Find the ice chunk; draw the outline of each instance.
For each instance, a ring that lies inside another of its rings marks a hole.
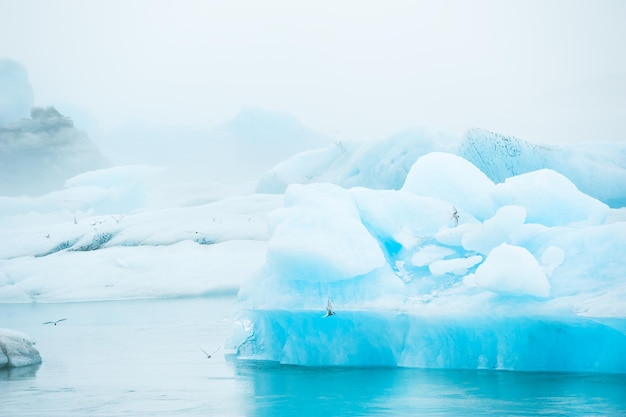
[[[524,207],[527,212],[527,222],[542,224],[548,226],[562,226],[577,222],[584,222],[588,224],[602,224],[605,220],[609,210],[607,205],[579,191],[573,183],[564,176],[550,169],[542,169],[507,179],[504,183],[497,184],[492,194],[497,205],[518,205]]]
[[[41,363],[41,357],[38,350],[34,346],[35,342],[28,336],[22,333],[13,330],[0,328],[0,368],[7,367],[19,367],[33,365]]]
[[[549,209],[553,195],[556,209],[564,210],[563,201],[589,198],[574,188],[559,190],[561,178],[539,172],[534,178],[558,178],[547,182],[543,205],[537,211],[537,192],[528,184],[532,174],[516,177],[500,186],[510,186],[510,200],[496,201],[490,209],[499,208],[480,222],[471,215],[478,212],[470,194],[453,205],[441,191],[457,188],[459,195],[466,191],[458,185],[472,175],[451,176],[431,189],[423,178],[436,178],[437,168],[456,164],[455,156],[437,154],[424,156],[414,166],[413,174],[425,167],[429,177],[415,177],[415,188],[409,180],[402,190],[343,189],[327,184],[299,186],[288,189],[284,207],[271,216],[272,241],[293,234],[283,246],[292,251],[287,259],[270,257],[254,280],[240,290],[240,300],[247,309],[242,315],[243,327],[232,346],[239,358],[270,360],[301,365],[398,366],[505,369],[515,370],[625,372],[620,356],[626,351],[626,326],[623,319],[623,270],[618,260],[626,243],[626,224],[617,212],[608,223],[596,226],[593,217],[607,208],[593,204],[558,226],[551,217],[539,216],[529,223],[527,214]],[[363,245],[380,248],[383,256],[374,264],[368,255],[359,257],[353,250],[367,255]],[[332,298],[336,315],[322,319],[327,298]],[[482,196],[498,195],[494,184],[477,187]],[[610,345],[594,352],[590,340],[597,337]],[[452,206],[458,207],[459,224],[450,224]],[[298,253],[292,249],[305,246],[308,238],[314,242]],[[347,236],[352,241],[339,246],[332,246]],[[303,279],[297,272],[304,271],[309,275]]]
[[[592,142],[584,143],[552,145],[531,143],[520,139],[480,129],[470,129],[465,135],[456,153],[472,162],[492,180],[499,183],[511,177],[545,168],[552,169],[564,175],[570,180],[583,192],[613,207],[623,207],[626,203],[626,189],[623,185],[626,181],[626,160],[624,160],[624,144],[617,142],[599,142],[596,137]]]
[[[406,191],[383,190],[371,190],[364,188],[354,188],[350,190],[356,202],[362,222],[370,231],[389,251],[394,252],[390,245],[400,245],[406,248],[411,248],[432,235],[442,228],[450,226],[452,205],[444,201],[429,197],[419,196]],[[476,221],[469,214],[461,213],[464,221]]]
[[[372,237],[361,222],[352,198],[347,191],[331,184],[317,184],[309,186],[293,185],[287,191],[285,198],[286,208],[277,211],[272,217],[272,222],[276,224],[268,248],[267,260],[275,275],[283,278],[318,282],[346,279],[365,274],[385,264],[385,259],[377,241]]]
[[[492,216],[494,212],[491,194],[495,184],[483,173],[468,161],[456,155],[438,152],[433,152],[419,158],[412,167],[407,176],[402,190],[409,191],[418,195],[427,196],[446,201],[458,208],[468,212],[479,220],[483,220]]]
[[[397,190],[401,188],[409,170],[418,157],[434,151],[451,151],[457,146],[458,138],[442,132],[438,132],[423,128],[412,128],[381,140],[352,142],[337,141],[323,149],[299,154],[278,164],[266,173],[259,181],[257,192],[283,192],[290,183],[330,182],[347,188],[360,186],[375,189],[392,189]]]
[[[45,256],[25,260],[21,258],[0,263],[0,302],[60,302],[183,296],[228,292],[236,292],[239,286],[250,279],[265,262],[267,242],[239,241],[232,240],[227,242],[212,244],[202,244],[186,241],[166,246],[159,245],[119,246],[87,251],[61,251]],[[246,262],[240,262],[243,256]]]
[[[550,292],[550,285],[540,265],[530,252],[524,248],[503,243],[492,250],[482,264],[477,268],[475,276],[475,283],[480,287],[496,293],[519,296],[527,295],[539,297],[548,297]]]
[[[626,189],[623,185],[626,181],[626,146],[618,142],[599,142],[594,138],[594,142],[554,146],[543,144],[536,144],[512,137],[477,129],[470,129],[462,139],[439,133],[429,132],[422,129],[411,129],[384,139],[351,143],[338,141],[318,152],[310,152],[299,154],[275,166],[262,177],[257,192],[283,192],[290,183],[330,182],[347,188],[358,186],[374,189],[401,189],[410,168],[419,157],[434,151],[454,153],[468,160],[495,182],[500,183],[510,177],[545,168],[550,168],[566,176],[583,192],[615,208],[626,206]]]
[[[41,213],[29,212],[30,207],[25,207],[26,213],[19,215],[0,215],[0,234],[3,238],[0,244],[0,302],[56,302],[182,296],[224,292],[236,292],[243,283],[249,280],[266,261],[268,230],[265,214],[283,205],[282,195],[250,195],[225,198],[213,203],[194,206],[143,210],[139,212],[93,216],[87,213],[62,210]],[[87,197],[77,190],[77,198]]]
[[[337,142],[332,145],[319,149],[303,152],[296,155],[277,164],[260,178],[255,191],[262,193],[284,193],[289,184],[305,184],[315,182],[332,182],[323,180],[333,177],[326,172],[334,168],[343,167],[351,154],[350,150],[355,147],[355,144],[344,142]]]
[[[494,247],[504,242],[511,243],[515,234],[518,233],[526,218],[526,211],[523,207],[515,206],[507,206],[499,208],[494,217],[485,221],[482,226],[463,235],[462,241],[463,247],[467,250],[473,250],[487,255]]]

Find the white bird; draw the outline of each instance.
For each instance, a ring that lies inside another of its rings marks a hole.
[[[451,215],[451,218],[454,220],[455,228],[458,224],[459,218],[458,211],[456,208],[456,207],[453,206],[453,211]]]
[[[325,318],[337,314],[332,310],[332,306],[330,298],[328,298],[327,303],[326,310],[326,314],[322,317]]]
[[[199,348],[207,357],[208,359],[212,358],[213,355],[218,352],[220,348],[218,347],[214,352],[210,353],[210,354],[206,352],[206,351],[201,348]]]
[[[63,318],[55,321],[48,321],[43,323],[44,325],[48,324],[52,324],[56,326],[59,322],[67,320],[67,318]]]

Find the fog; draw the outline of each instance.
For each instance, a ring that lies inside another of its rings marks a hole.
[[[414,125],[431,126],[456,133],[475,126],[539,142],[624,139],[626,103],[626,55],[622,54],[625,36],[626,4],[620,1],[529,1],[525,2],[499,1],[390,1],[384,5],[351,1],[294,3],[286,1],[123,1],[89,2],[66,0],[54,2],[30,0],[14,2],[0,0],[0,56],[14,58],[27,68],[36,106],[54,105],[101,145],[127,125],[204,130],[233,119],[243,105],[291,113],[305,126],[342,139],[380,138]]]
[[[418,126],[458,137],[474,126],[537,143],[626,141],[626,60],[621,43],[626,37],[626,4],[617,1],[587,2],[532,2],[458,1],[434,2],[391,1],[380,7],[348,1],[338,5],[328,1],[294,5],[282,0],[218,2],[182,1],[85,2],[66,0],[53,3],[33,0],[10,2],[0,0],[0,127],[13,128],[2,133],[2,192],[31,194],[61,187],[65,179],[82,171],[111,165],[140,164],[169,167],[173,172],[202,181],[227,179],[232,183],[256,179],[274,165],[297,152],[323,147],[333,142],[384,138]],[[32,106],[59,110],[61,124],[71,121],[65,130],[33,137],[37,123],[24,125]],[[32,178],[42,178],[46,184],[33,184]],[[81,145],[66,138],[81,138]]]

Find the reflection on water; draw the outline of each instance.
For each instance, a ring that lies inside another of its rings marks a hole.
[[[7,380],[5,381],[16,380],[22,380],[32,378],[34,378],[41,364],[37,364],[30,366],[15,368],[6,367],[4,368],[0,368],[0,381]]]
[[[226,361],[220,351],[209,360],[199,348],[212,352],[230,336],[232,325],[228,318],[235,312],[234,297],[116,302],[55,304],[0,305],[0,326],[24,332],[35,339],[44,361],[38,366],[0,370],[0,416],[55,415],[126,416],[263,416],[376,415],[380,416],[425,415],[626,415],[626,375],[520,373],[484,371],[451,371],[384,368],[307,368],[266,363]],[[42,326],[43,322],[62,317],[69,318],[57,326]]]
[[[453,370],[429,370],[386,368],[355,369],[351,368],[307,368],[250,362],[237,365],[237,375],[252,381],[254,392],[253,416],[295,415],[300,416],[335,415],[443,415],[447,416],[488,415],[626,415],[626,376],[589,374],[556,374]]]

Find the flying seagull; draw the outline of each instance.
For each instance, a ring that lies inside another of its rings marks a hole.
[[[330,298],[328,298],[327,303],[326,310],[326,314],[322,317],[325,318],[337,314],[332,310],[332,306]]]
[[[212,358],[213,355],[218,352],[220,348],[218,347],[214,352],[210,353],[210,354],[206,352],[206,351],[201,348],[199,348],[207,357],[208,359]]]
[[[52,324],[56,326],[59,322],[67,320],[67,318],[63,318],[55,321],[48,321],[43,323],[44,325],[48,324]]]

